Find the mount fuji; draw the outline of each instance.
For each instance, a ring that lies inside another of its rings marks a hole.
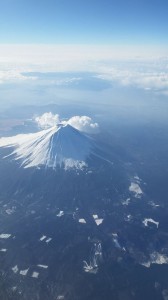
[[[21,134],[11,137],[5,137],[0,139],[0,148],[10,148],[10,153],[3,158],[10,158],[19,162],[23,168],[38,167],[47,167],[55,169],[58,167],[63,167],[65,170],[71,168],[82,169],[87,166],[87,160],[92,156],[98,157],[104,160],[104,158],[99,155],[99,152],[94,139],[90,136],[76,129],[68,124],[60,124],[50,128],[36,133],[26,134]]]

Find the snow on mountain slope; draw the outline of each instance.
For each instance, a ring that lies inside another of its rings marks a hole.
[[[82,133],[76,129],[69,125],[64,125],[60,124],[49,129],[41,131],[36,133],[28,134],[23,134],[11,137],[0,138],[0,147],[12,148],[11,154],[7,157],[11,157],[16,160],[21,160],[21,165],[25,168],[41,166],[56,168],[56,166],[63,166],[65,169],[73,167],[78,168],[82,168],[87,165],[85,160],[91,155],[89,154],[94,154],[94,149],[95,147],[94,140],[90,137]]]

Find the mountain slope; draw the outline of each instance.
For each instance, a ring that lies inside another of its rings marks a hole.
[[[52,128],[35,133],[31,134],[24,134],[11,137],[0,138],[0,147],[11,148],[11,152],[8,157],[10,157],[15,160],[20,160],[21,164],[24,168],[44,166],[49,167],[56,168],[57,166],[64,167],[65,169],[73,167],[78,168],[82,168],[87,165],[86,161],[88,157],[92,154],[96,154],[95,145],[94,140],[90,137],[82,133],[76,129],[69,125],[63,125],[61,124],[57,127],[52,127]]]

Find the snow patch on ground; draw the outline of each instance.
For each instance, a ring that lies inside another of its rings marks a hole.
[[[159,222],[155,221],[151,218],[147,218],[149,219],[144,219],[144,221],[142,222],[147,228],[148,224],[148,223],[152,223],[156,225],[157,229],[159,226]]]
[[[86,262],[88,261],[83,261],[84,265],[83,268],[86,273],[91,273],[96,274],[98,270],[99,264],[101,262],[102,258],[102,247],[100,242],[96,243],[95,243],[91,252],[90,263]]]
[[[126,198],[128,199],[122,201],[122,205],[124,205],[128,206],[130,203],[130,198]]]
[[[44,235],[38,240],[42,241],[46,239],[48,237]]]
[[[47,244],[53,239],[50,237],[48,237],[44,235],[38,240],[42,242],[43,241],[47,243]]]
[[[13,207],[12,209],[8,209],[6,210],[6,214],[10,215],[14,213],[15,211],[15,209]]]
[[[142,262],[141,265],[142,265],[149,268],[151,265],[152,264],[157,264],[161,265],[164,264],[168,264],[168,258],[165,254],[161,254],[157,252],[152,252],[154,253],[150,254],[150,260],[148,261]]]
[[[10,236],[11,238],[11,234],[6,234],[2,233],[1,235],[0,233],[0,238],[3,239],[8,239]]]
[[[103,218],[99,218],[97,214],[94,214],[92,215],[95,222],[98,227],[100,224],[102,224],[102,223],[104,219]]]
[[[115,247],[121,250],[126,251],[124,247],[121,246],[118,240],[118,234],[116,233],[112,233],[113,240]]]
[[[53,239],[51,238],[47,238],[47,240],[45,241],[47,244]]]
[[[80,220],[79,218],[79,223],[86,224],[86,220],[82,218]]]
[[[64,211],[60,211],[57,215],[57,217],[60,217],[64,215]]]
[[[105,219],[101,218],[99,219],[95,219],[95,221],[97,225],[98,226],[103,223],[103,220]]]
[[[98,215],[96,214],[94,214],[93,217],[94,219],[98,219]]]
[[[22,270],[20,270],[20,275],[26,276],[29,270],[29,267],[28,269]]]
[[[38,264],[37,266],[41,268],[47,269],[49,267],[46,265]]]
[[[19,270],[17,265],[15,265],[12,269],[12,271],[16,274]]]
[[[31,277],[36,278],[40,277],[39,276],[39,273],[34,271],[35,272],[33,272]]]
[[[161,206],[158,204],[156,204],[152,201],[150,201],[149,204],[150,205],[155,208],[157,208]]]
[[[140,187],[138,183],[132,182],[131,181],[131,185],[129,187],[129,191],[134,194],[135,197],[137,198],[141,198],[141,197],[143,193],[141,188]]]
[[[130,214],[126,216],[125,221],[129,222],[133,219],[132,214],[131,216]]]

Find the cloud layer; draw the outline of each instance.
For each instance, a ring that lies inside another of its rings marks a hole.
[[[84,79],[81,72],[85,72],[94,74],[94,78],[100,79],[98,85],[105,82],[125,86],[137,87],[147,90],[160,91],[167,96],[168,90],[168,48],[138,47],[118,47],[111,46],[65,45],[67,46],[59,45],[56,46],[52,45],[33,45],[1,45],[0,52],[0,84],[11,83],[23,83],[28,81],[32,85],[42,85],[58,87],[73,86],[80,84]],[[87,76],[91,87],[94,85],[93,76]],[[59,75],[55,78],[47,77],[50,72]],[[61,74],[68,74],[63,79]],[[40,77],[40,74],[46,75],[46,77]],[[34,76],[34,72],[40,73]],[[74,73],[80,73],[80,77]]]
[[[68,124],[77,129],[80,131],[88,133],[97,133],[98,131],[99,126],[98,123],[94,123],[92,119],[90,117],[86,116],[74,116],[67,120],[61,120],[58,114],[55,114],[55,115],[50,112],[47,112],[42,115],[35,118],[35,122],[37,123],[40,128],[45,129],[54,126],[58,125],[60,123],[64,124]]]
[[[153,58],[153,60],[151,56],[151,59],[143,59],[139,58],[120,62],[112,62],[107,65],[106,63],[102,64],[97,75],[98,79],[106,80],[112,83],[113,86],[117,85],[122,87],[126,87],[139,88],[145,90],[151,90],[151,92],[165,94],[168,90],[168,57],[163,57]]]
[[[24,75],[18,70],[0,70],[0,84],[9,83],[16,83],[31,80],[35,80],[38,79],[34,76],[29,76],[29,77]]]

